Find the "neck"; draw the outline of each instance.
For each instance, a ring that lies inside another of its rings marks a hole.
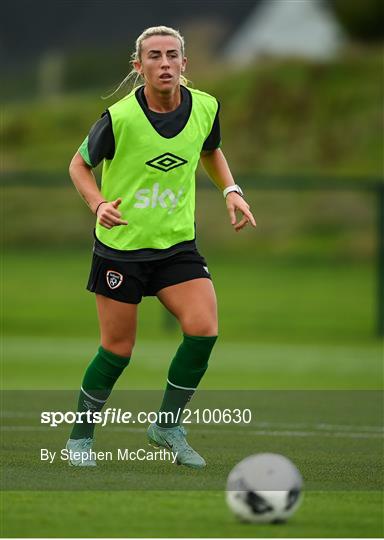
[[[156,112],[170,112],[174,110],[179,106],[181,102],[181,98],[180,85],[176,87],[168,92],[160,92],[152,87],[146,85],[144,89],[144,93],[149,109],[150,109]]]

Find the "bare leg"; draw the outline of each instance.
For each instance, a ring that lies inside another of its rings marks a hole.
[[[96,294],[96,298],[99,320],[101,339],[101,344],[103,348],[115,354],[126,357],[131,356],[135,341],[137,321],[137,305],[119,302],[104,296]]]
[[[206,278],[200,278],[188,281],[161,289],[157,294],[158,298],[162,303],[179,321],[182,331],[186,334],[194,336],[216,336],[218,332],[217,305],[215,292],[212,281]]]

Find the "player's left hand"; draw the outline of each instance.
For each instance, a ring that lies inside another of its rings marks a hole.
[[[254,217],[250,210],[250,206],[247,203],[242,196],[235,192],[230,192],[226,197],[226,203],[232,225],[237,233],[239,231],[242,229],[249,223],[254,227],[256,227],[256,222]],[[244,216],[237,223],[236,212],[239,211]]]

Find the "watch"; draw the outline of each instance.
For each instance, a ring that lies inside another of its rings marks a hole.
[[[236,184],[228,187],[223,190],[223,195],[225,199],[229,192],[235,192],[239,194],[239,195],[243,197],[243,192],[241,188]]]

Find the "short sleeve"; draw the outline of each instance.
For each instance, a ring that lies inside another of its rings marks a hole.
[[[111,119],[108,111],[106,111],[98,121],[92,126],[88,135],[80,146],[78,150],[80,154],[88,165],[93,168],[97,166],[104,159],[112,159],[115,152],[115,144]]]
[[[211,131],[204,143],[202,149],[204,151],[209,151],[214,150],[220,147],[221,143],[221,134],[219,117],[220,103],[218,103],[218,107]]]

